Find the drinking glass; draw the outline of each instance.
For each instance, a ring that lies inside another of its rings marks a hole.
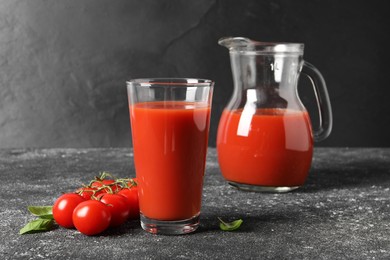
[[[210,80],[182,78],[163,78],[159,79],[134,79],[127,82],[130,118],[133,144],[136,175],[138,181],[141,227],[149,233],[171,235],[189,233],[195,231],[199,225],[202,192],[209,133],[210,115],[214,82]]]

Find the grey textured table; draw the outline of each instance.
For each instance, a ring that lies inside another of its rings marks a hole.
[[[82,183],[86,182],[101,171],[109,171],[120,177],[134,177],[134,172],[131,149],[18,149],[0,150],[0,198],[1,208],[0,259],[84,259],[88,258],[105,259],[166,259],[170,258],[199,259],[213,258],[226,259],[349,259],[390,259],[390,149],[364,149],[316,148],[310,176],[304,187],[294,192],[283,194],[268,194],[237,191],[224,182],[217,164],[215,149],[209,149],[206,172],[201,220],[201,226],[195,234],[180,236],[161,236],[148,234],[141,229],[137,221],[130,222],[119,228],[111,230],[99,236],[87,237],[74,230],[57,228],[50,232],[25,235],[18,235],[19,229],[33,218],[25,208],[29,205],[51,205],[62,192],[72,191]],[[245,221],[241,229],[235,232],[223,232],[218,229],[218,215],[229,221],[240,217]]]

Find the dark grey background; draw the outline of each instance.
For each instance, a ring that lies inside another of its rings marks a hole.
[[[387,62],[390,58],[389,23],[388,2],[381,0],[328,0],[276,0],[228,1],[204,0],[200,1],[146,0],[82,0],[53,1],[35,0],[0,0],[0,148],[11,147],[84,147],[131,146],[131,142],[125,82],[129,78],[148,77],[198,77],[216,80],[211,129],[210,145],[215,146],[215,136],[220,113],[230,97],[233,88],[228,51],[216,43],[219,38],[225,36],[244,36],[263,41],[305,42],[305,59],[316,65],[326,79],[334,113],[334,130],[330,138],[317,145],[322,146],[390,146],[390,120],[389,95],[390,67]],[[313,115],[315,108],[309,84],[302,78],[300,88],[302,99]]]

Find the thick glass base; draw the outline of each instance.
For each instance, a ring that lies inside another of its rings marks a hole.
[[[140,215],[141,225],[144,230],[148,232],[153,234],[172,235],[178,235],[187,234],[193,232],[198,228],[199,224],[199,214],[189,219],[174,221],[167,221],[157,220],[151,219],[145,216],[141,213]]]
[[[228,183],[235,188],[239,190],[247,191],[260,192],[278,193],[282,193],[289,192],[293,190],[298,189],[300,186],[285,187],[281,186],[282,187],[276,186],[263,186],[251,185],[233,182],[229,181]]]

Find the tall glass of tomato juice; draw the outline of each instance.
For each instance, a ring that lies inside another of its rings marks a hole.
[[[183,234],[195,231],[199,225],[199,221],[203,183],[208,142],[211,106],[214,82],[210,80],[198,79],[135,79],[127,82],[130,118],[134,153],[134,161],[139,190],[140,215],[142,228],[150,233],[159,234]]]

